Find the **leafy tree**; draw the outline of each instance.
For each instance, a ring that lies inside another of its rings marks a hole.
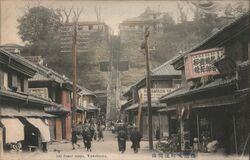
[[[44,41],[48,40],[53,39],[60,25],[60,19],[59,15],[55,13],[53,9],[49,9],[45,7],[41,6],[36,6],[38,7],[33,7],[28,10],[23,16],[18,19],[19,24],[18,27],[19,31],[18,33],[23,41],[32,44],[38,41]]]

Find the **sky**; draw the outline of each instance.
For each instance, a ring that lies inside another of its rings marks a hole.
[[[72,6],[74,9],[79,8],[83,8],[83,11],[78,21],[93,21],[97,20],[94,8],[96,7],[100,7],[101,15],[103,21],[110,26],[112,30],[116,33],[118,32],[118,25],[124,20],[128,18],[140,16],[139,15],[146,10],[144,9],[149,6],[151,9],[169,13],[177,22],[177,6],[178,2],[186,5],[188,3],[171,0],[165,1],[96,1],[74,0],[14,0],[0,0],[1,5],[0,8],[0,13],[1,22],[0,20],[1,37],[0,44],[13,43],[20,44],[24,44],[19,37],[17,28],[18,24],[17,19],[23,15],[26,7],[28,5],[32,7],[34,6],[41,5],[50,8],[66,8],[68,11]],[[219,5],[231,2],[227,0],[216,1]],[[191,12],[189,10],[188,15],[190,21],[193,17]]]

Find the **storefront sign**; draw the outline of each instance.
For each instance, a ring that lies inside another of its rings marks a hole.
[[[29,93],[40,97],[43,98],[48,99],[48,89],[46,88],[29,88]]]
[[[160,99],[159,98],[168,93],[176,89],[177,88],[151,88],[151,99],[152,101],[156,101]],[[141,88],[143,89],[138,90],[138,94],[139,94],[141,99],[141,103],[146,102],[147,100],[147,89],[145,88]]]
[[[188,54],[184,59],[185,67],[185,71],[186,79],[189,80],[195,78],[203,77],[206,76],[211,75],[215,75],[219,74],[218,70],[217,69],[213,64],[214,61],[224,56],[224,48],[214,48],[212,49],[211,49],[195,52]]]

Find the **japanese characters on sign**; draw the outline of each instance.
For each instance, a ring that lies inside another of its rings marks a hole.
[[[43,98],[48,99],[49,98],[48,95],[48,89],[46,88],[29,88],[29,93],[40,97]]]
[[[219,74],[218,70],[217,69],[213,64],[213,62],[223,56],[224,56],[224,48],[212,48],[214,49],[210,49],[196,52],[191,53],[185,57],[185,69],[186,79],[189,80],[195,78],[203,77],[206,76],[211,75],[215,75]]]

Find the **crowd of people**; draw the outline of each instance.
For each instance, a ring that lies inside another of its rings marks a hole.
[[[81,123],[80,122],[77,128],[77,126],[73,126],[72,133],[72,140],[71,138],[73,150],[75,149],[75,145],[79,147],[81,146],[77,143],[78,139],[78,135],[81,135],[82,137],[83,143],[86,150],[91,152],[91,143],[93,140],[100,141],[104,141],[103,130],[105,129],[105,125],[99,121],[98,122],[94,122],[94,120],[92,119],[88,120],[85,120],[83,124]],[[80,126],[80,130],[79,128]]]
[[[89,120],[85,120],[83,124],[81,122],[78,126],[78,129],[75,125],[72,130],[72,146],[74,150],[77,145],[80,149],[80,145],[76,142],[78,141],[78,136],[81,135],[83,142],[84,146],[86,149],[86,151],[92,151],[91,146],[93,140],[98,141],[104,141],[104,135],[103,133],[106,128],[106,125],[100,121],[95,122],[91,119]],[[119,152],[124,153],[126,150],[126,143],[129,139],[132,143],[131,148],[133,149],[134,153],[138,153],[138,149],[140,148],[140,143],[142,136],[135,125],[129,125],[121,124],[123,125],[116,126],[116,131],[118,143],[118,148]],[[79,125],[81,129],[79,131]]]

